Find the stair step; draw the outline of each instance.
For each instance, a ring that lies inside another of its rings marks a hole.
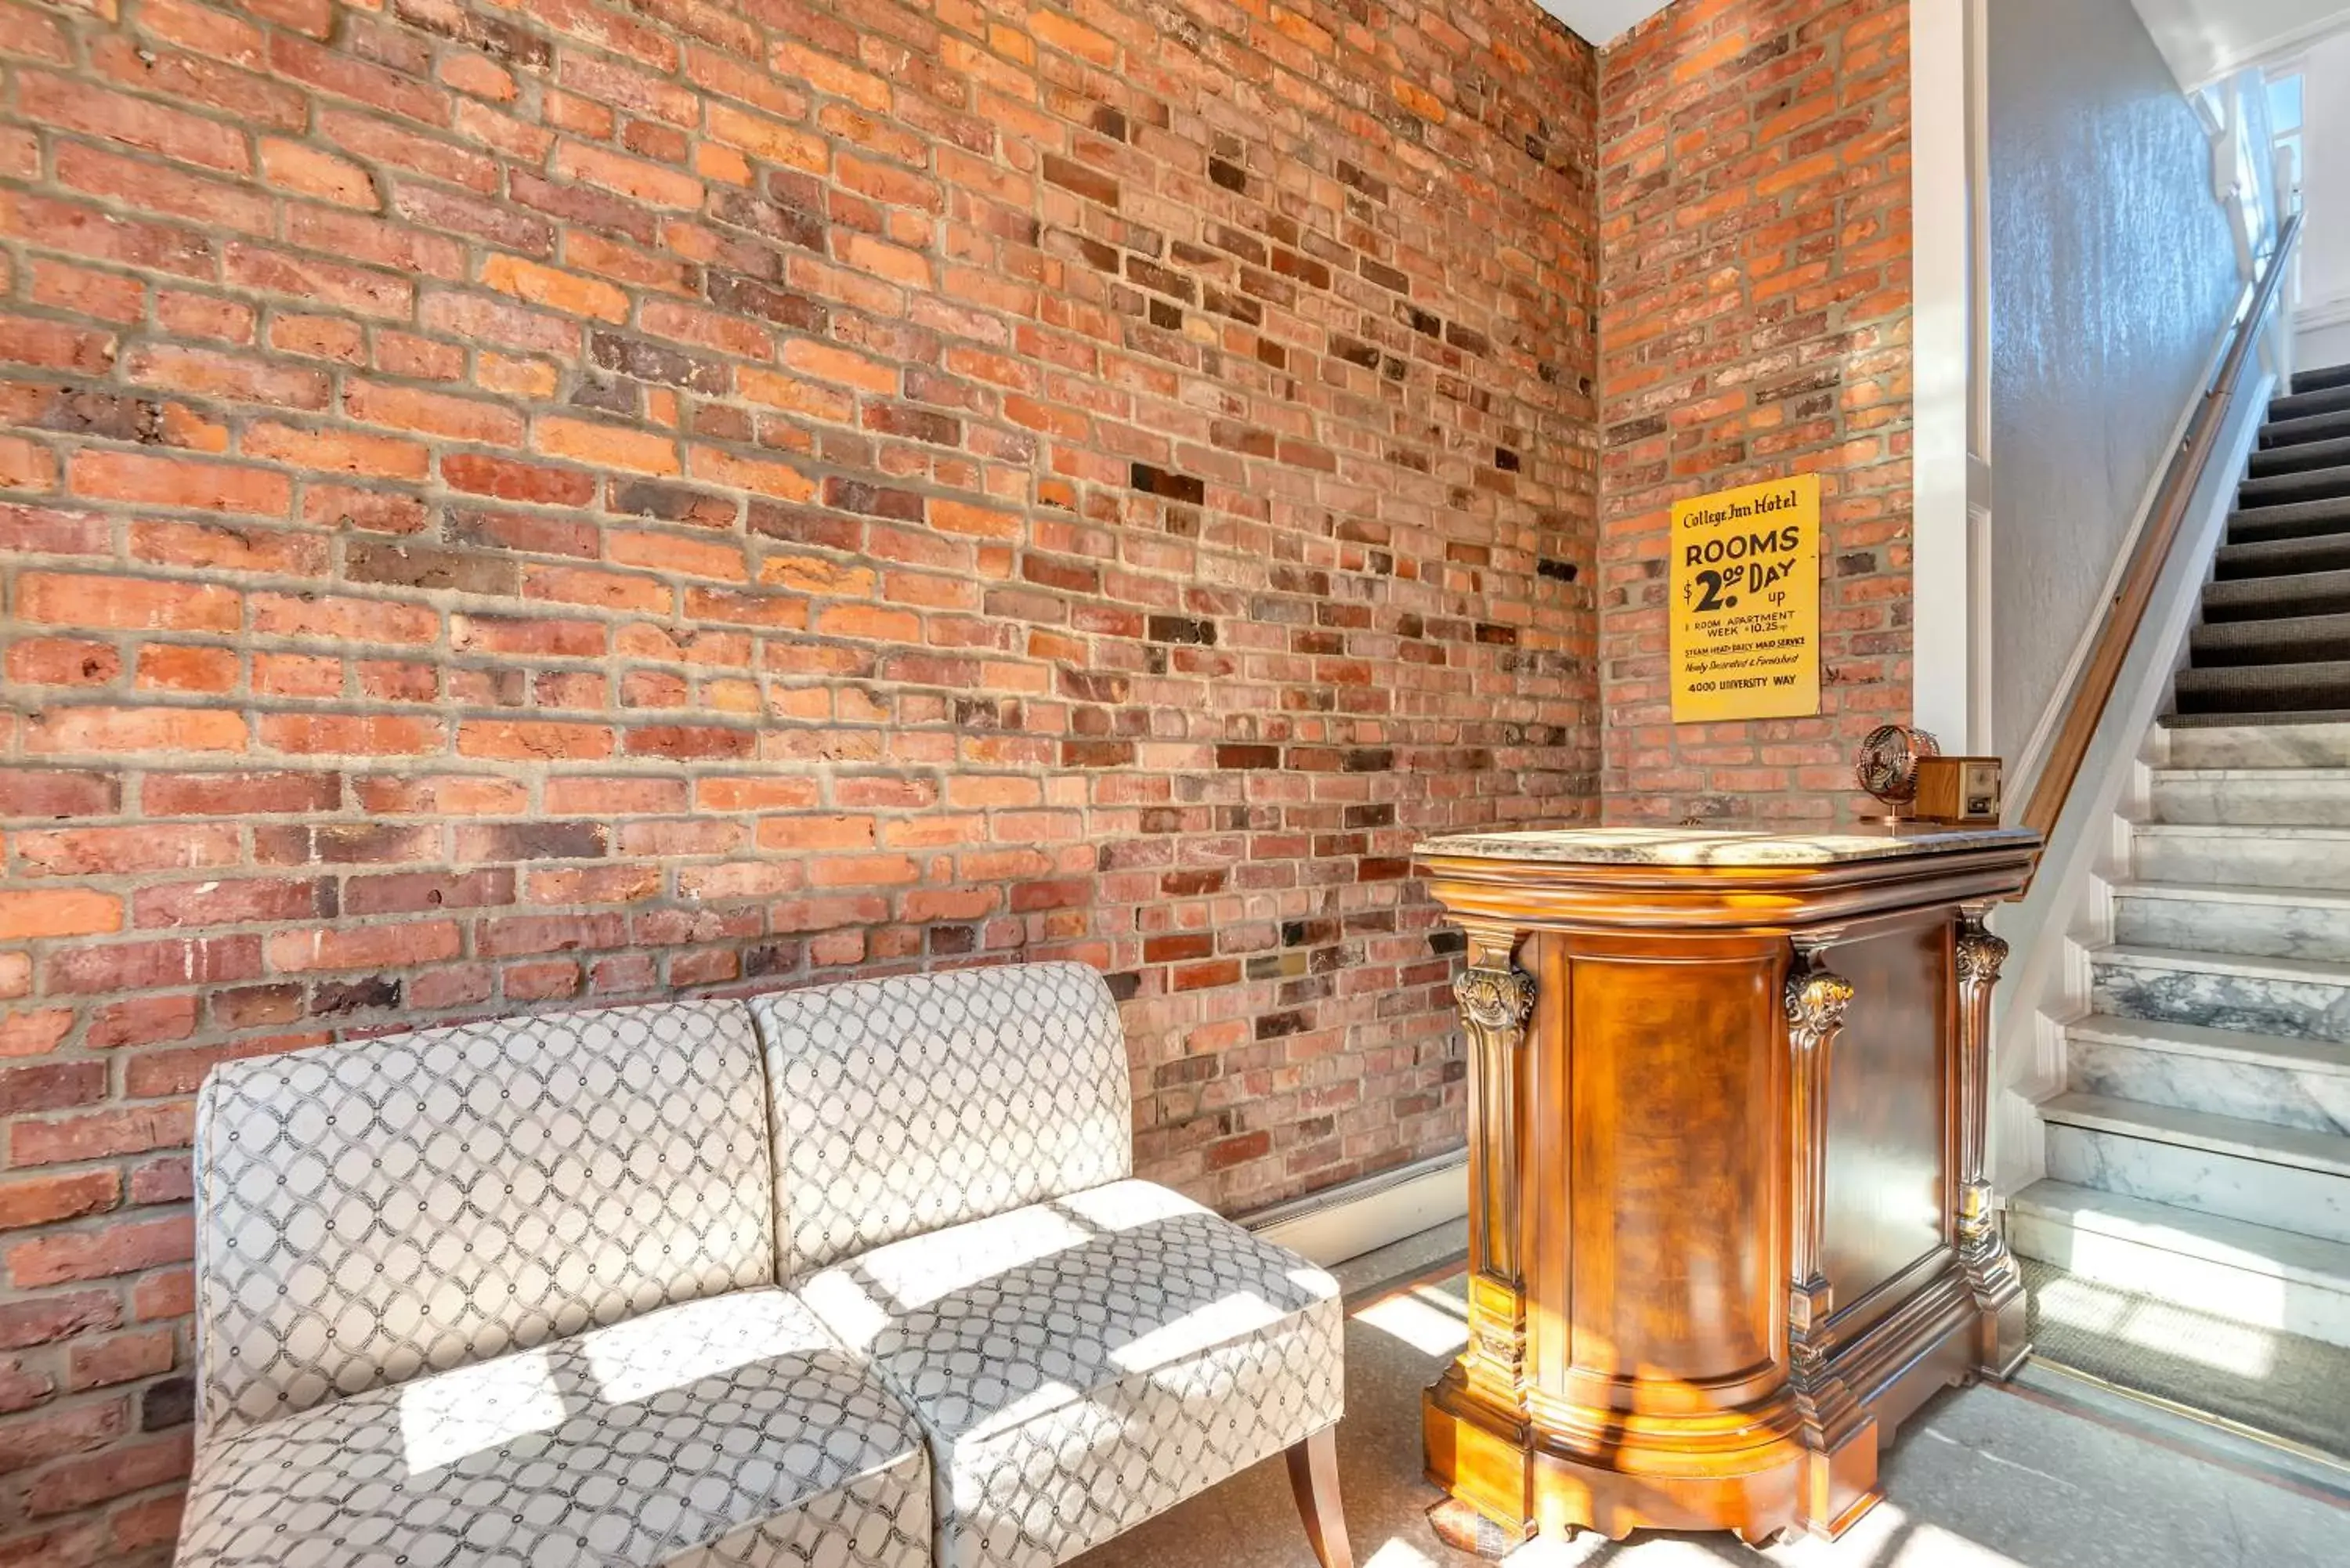
[[[2271,422],[2346,410],[2350,410],[2350,382],[2293,393],[2273,400],[2268,411],[2268,418]]]
[[[2007,1231],[2016,1252],[2064,1268],[2076,1276],[2157,1296],[2227,1320],[2300,1334],[2336,1345],[2350,1346],[2350,1245],[2052,1179],[2027,1186],[2007,1201]]]
[[[2167,823],[2142,824],[2135,831],[2132,846],[2135,878],[2145,882],[2264,886],[2282,888],[2350,888],[2350,828],[2321,826]]]
[[[2256,478],[2350,465],[2350,436],[2329,439],[2307,440],[2272,447],[2265,446],[2251,454],[2248,472]],[[2287,424],[2301,424],[2306,421],[2294,421]]]
[[[2090,950],[2092,1010],[2105,1016],[2199,1025],[2270,1035],[2350,1043],[2350,964],[2317,959],[2231,953],[2117,942]]]
[[[2350,531],[2333,532],[2222,545],[2215,554],[2216,576],[2230,580],[2350,569]]]
[[[2196,667],[2178,671],[2174,687],[2177,711],[2183,712],[2254,712],[2350,709],[2350,660]]]
[[[2283,1127],[2204,1112],[2068,1091],[2039,1106],[2049,1130],[2048,1174],[2055,1179],[2335,1241],[2350,1243],[2350,1137]]]
[[[2199,951],[2248,958],[2290,958],[2350,965],[2350,892],[2148,881],[2116,885],[2115,939],[2120,946]]]
[[[2295,1039],[2195,1024],[2090,1014],[2064,1026],[2068,1041],[2158,1053],[2178,1057],[2198,1058],[2265,1069],[2309,1073],[2350,1081],[2350,1046],[2338,1042]]]
[[[2331,710],[2318,711],[2257,715],[2260,728],[2350,726],[2350,710]],[[2166,714],[2158,722],[2166,731],[2211,730],[2239,732],[2246,728],[2241,716],[2220,713],[2217,714]]]
[[[2066,1025],[2068,1088],[2074,1092],[2176,1108],[2204,1111],[2252,1123],[2336,1136],[2350,1135],[2350,1046],[2175,1023],[2093,1015]]]
[[[2350,526],[2350,496],[2283,504],[2232,513],[2227,532],[2228,543],[2238,544],[2335,532]]]
[[[2296,372],[2292,379],[2291,392],[2297,394],[2350,386],[2350,364],[2327,367],[2316,367]]]
[[[2260,449],[2268,450],[2342,437],[2350,437],[2350,410],[2275,421],[2264,425],[2259,435]]]
[[[2196,626],[2190,636],[2191,662],[2198,667],[2288,663],[2350,658],[2350,613],[2332,616],[2287,617],[2270,619],[2212,622]]]
[[[2332,466],[2248,478],[2239,486],[2239,509],[2249,509],[2272,504],[2350,497],[2350,467]],[[2350,400],[2350,388],[2330,395]]]
[[[2157,823],[2188,826],[2265,826],[2350,827],[2350,767],[2160,767],[2152,772],[2152,803]]]
[[[2350,1181],[2350,1137],[2287,1128],[2195,1109],[2151,1105],[2137,1101],[2068,1091],[2041,1104],[2043,1118],[2060,1125],[2106,1131],[2151,1142]]]
[[[2214,581],[2207,586],[2202,605],[2206,622],[2291,618],[2350,613],[2350,569]]]

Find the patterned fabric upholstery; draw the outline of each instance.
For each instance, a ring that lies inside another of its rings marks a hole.
[[[758,1051],[740,1003],[687,1002],[440,1028],[220,1066],[205,1083],[197,1116],[199,1418],[208,1437],[308,1409],[328,1400],[538,1345],[660,1307],[774,1281],[772,1180]]]
[[[789,1284],[827,1264],[876,1246],[1116,1180],[1131,1173],[1131,1110],[1123,1033],[1114,999],[1099,973],[1079,963],[1052,961],[851,982],[761,997],[752,1003],[766,1060],[775,1139],[775,1194],[782,1281]]]
[[[1316,1268],[1160,1187],[1128,1180],[885,1246],[827,1269],[806,1283],[802,1294],[844,1343],[870,1355],[877,1373],[917,1411],[931,1446],[938,1521],[937,1568],[1050,1568],[1336,1421],[1342,1411],[1342,1311],[1335,1281]]]
[[[185,1568],[572,1568],[588,1564],[722,1568],[924,1568],[932,1528],[928,1466],[917,1427],[791,1295],[769,1287],[686,1303],[543,1347],[367,1392],[209,1441],[198,1454],[176,1564]]]

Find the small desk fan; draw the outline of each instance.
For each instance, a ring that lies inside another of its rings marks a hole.
[[[1862,814],[1861,821],[1877,824],[1898,824],[1908,819],[1908,808],[1917,798],[1920,761],[1940,755],[1939,744],[1931,733],[1913,727],[1888,723],[1876,728],[1863,741],[1856,761],[1856,778],[1861,789],[1888,808],[1884,814]]]

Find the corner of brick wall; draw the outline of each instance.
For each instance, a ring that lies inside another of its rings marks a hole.
[[[1844,817],[1857,805],[1849,760],[1868,729],[1911,714],[1912,308],[1907,1],[1683,0],[1606,51],[1600,86],[1602,494],[1599,636],[1606,707],[1604,797],[1609,821],[1803,826]],[[1812,719],[1673,725],[1669,706],[1666,535],[1675,500],[1801,472],[1818,472],[1823,483],[1822,714]]]
[[[1143,1169],[1237,1210],[1458,1145],[1462,1074],[1446,988],[1458,950],[1406,873],[1421,834],[1596,811],[1594,54],[1522,0],[1234,6],[1116,0],[1009,8],[852,0],[743,4],[8,0],[0,18],[0,1563],[158,1563],[169,1554],[189,1452],[191,1095],[212,1063],[440,1019],[804,983],[850,971],[1073,954],[1108,971],[1126,1002]]]

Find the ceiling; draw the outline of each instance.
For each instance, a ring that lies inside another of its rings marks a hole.
[[[2190,89],[2350,26],[2350,0],[2134,0],[2137,8],[2181,86]],[[1638,9],[1632,5],[1586,6],[1589,9]],[[1570,7],[1544,0],[1562,14]]]
[[[1596,45],[1607,45],[1629,27],[1667,7],[1669,0],[1536,0],[1543,8],[1564,22],[1580,36]]]

